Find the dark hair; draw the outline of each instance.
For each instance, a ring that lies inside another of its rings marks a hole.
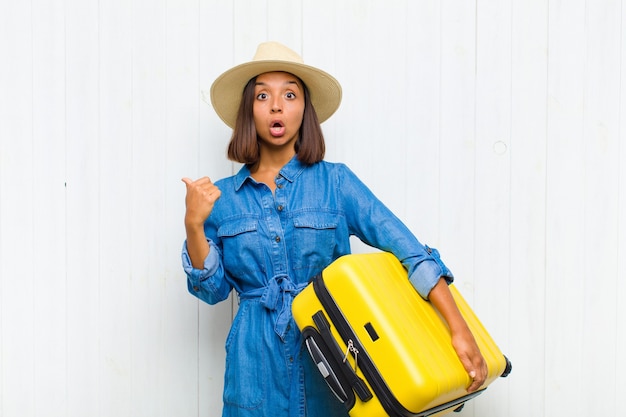
[[[253,115],[253,106],[255,98],[254,90],[257,77],[253,77],[244,88],[232,136],[228,148],[227,156],[230,160],[250,165],[257,163],[260,157],[258,141]],[[299,132],[299,136],[295,146],[298,159],[305,164],[313,164],[322,160],[325,154],[325,141],[317,115],[311,101],[308,89],[304,83],[299,79],[304,88],[304,95],[305,105],[302,123]]]

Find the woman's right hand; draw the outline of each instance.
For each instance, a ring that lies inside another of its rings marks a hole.
[[[213,184],[209,177],[203,177],[194,181],[186,177],[181,180],[186,184],[187,192],[185,200],[186,205],[185,222],[186,227],[198,227],[202,226],[210,214],[216,201],[220,198],[221,192],[218,187]]]
[[[185,225],[187,237],[187,249],[193,267],[197,269],[203,269],[204,261],[210,250],[204,231],[204,223],[213,209],[215,202],[220,198],[221,192],[218,187],[214,185],[208,177],[204,177],[194,181],[188,178],[183,178],[182,181],[186,184],[187,192],[185,200],[186,206],[185,221]]]

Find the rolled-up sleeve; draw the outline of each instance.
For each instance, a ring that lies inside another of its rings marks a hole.
[[[418,293],[425,299],[427,299],[430,292],[439,281],[443,277],[448,284],[452,283],[454,278],[453,274],[441,259],[439,253],[436,249],[425,246],[423,247],[430,256],[418,263],[412,271],[410,271],[409,280]]]
[[[210,247],[210,251],[204,261],[203,269],[198,269],[193,267],[189,255],[186,241],[184,242],[182,252],[182,265],[187,277],[189,292],[204,301],[210,304],[215,304],[227,298],[232,288],[226,277],[220,261],[220,250],[210,239],[206,239]]]

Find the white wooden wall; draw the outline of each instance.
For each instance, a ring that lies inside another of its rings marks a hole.
[[[497,381],[462,412],[461,416],[492,417],[622,416],[626,379],[626,310],[626,88],[626,5],[619,0],[264,0],[108,0],[0,0],[0,416],[211,417],[219,415],[223,366],[223,344],[230,320],[231,304],[207,307],[188,295],[178,256],[183,238],[184,176],[221,178],[236,169],[224,158],[229,132],[205,101],[212,80],[227,67],[250,59],[259,41],[280,40],[303,54],[306,61],[335,74],[345,88],[343,106],[324,126],[328,146],[327,159],[347,162],[423,241],[439,248],[457,277],[457,283],[515,367],[510,378]]]

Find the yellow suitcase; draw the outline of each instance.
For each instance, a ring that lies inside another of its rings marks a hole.
[[[310,355],[338,400],[344,403],[352,417],[381,417],[385,416],[414,417],[434,416],[460,410],[466,401],[481,393],[498,377],[509,375],[511,365],[453,284],[450,288],[462,314],[470,327],[488,366],[488,379],[479,391],[468,394],[466,390],[470,380],[451,344],[449,331],[445,322],[431,304],[420,297],[408,280],[407,272],[393,254],[381,253],[345,255],[329,265],[317,278],[294,299],[292,307],[294,318],[302,333]]]

